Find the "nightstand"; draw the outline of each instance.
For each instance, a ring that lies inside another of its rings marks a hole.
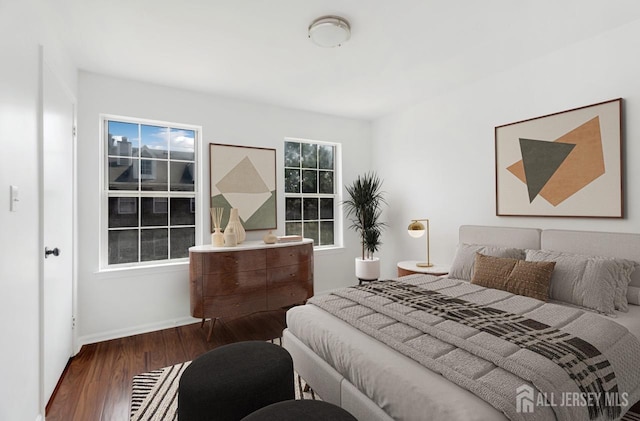
[[[450,267],[441,265],[436,265],[429,267],[420,267],[416,265],[419,261],[412,260],[414,261],[402,261],[397,264],[397,273],[398,277],[403,276],[414,274],[427,274],[437,276],[445,275],[448,274]]]

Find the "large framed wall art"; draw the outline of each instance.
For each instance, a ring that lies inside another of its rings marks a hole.
[[[622,98],[608,101],[500,126],[495,128],[496,193],[496,215],[501,216],[537,216],[622,218],[624,209],[622,182],[623,173],[622,162]]]
[[[224,207],[222,225],[223,229],[227,224],[231,208],[237,208],[244,230],[277,229],[276,149],[217,144],[213,143],[210,146],[210,207]]]

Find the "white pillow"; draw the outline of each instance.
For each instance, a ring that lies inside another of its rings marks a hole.
[[[524,250],[515,248],[506,248],[488,245],[484,245],[460,243],[457,248],[456,255],[450,269],[448,277],[451,278],[466,280],[470,281],[473,276],[474,267],[475,263],[476,253],[480,253],[486,256],[500,257],[505,258],[524,259]]]
[[[597,256],[590,256],[543,250],[526,250],[526,259],[533,261],[555,261],[556,265],[551,279],[550,298],[593,309],[606,314],[612,314],[616,308],[621,311],[628,311],[627,300],[627,290],[631,274],[635,267],[635,263],[624,259],[619,259]]]

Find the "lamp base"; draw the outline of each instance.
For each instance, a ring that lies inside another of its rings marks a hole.
[[[416,263],[416,266],[419,267],[430,267],[435,266],[431,263],[427,262],[423,262],[419,263]]]

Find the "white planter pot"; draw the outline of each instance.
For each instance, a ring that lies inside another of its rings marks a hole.
[[[356,277],[361,280],[377,280],[380,276],[380,263],[379,258],[375,257],[370,259],[355,258],[355,265]]]

